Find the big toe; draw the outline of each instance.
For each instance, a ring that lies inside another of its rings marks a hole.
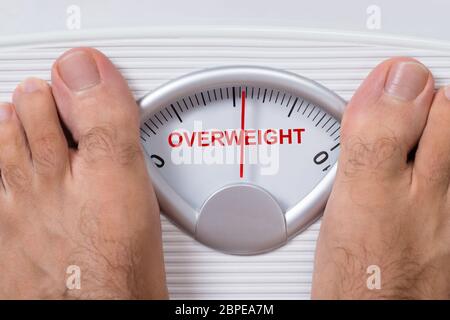
[[[359,175],[381,174],[383,178],[388,177],[393,177],[411,167],[408,160],[417,145],[426,123],[434,90],[434,81],[432,75],[426,67],[413,59],[407,58],[395,58],[383,62],[374,69],[358,89],[348,106],[343,119],[341,133],[342,149],[341,153],[339,174],[343,174],[347,177],[353,177]]]
[[[64,53],[55,63],[52,69],[52,89],[61,117],[78,145],[78,153],[85,160],[96,162],[100,159],[116,160],[122,162],[132,159],[140,151],[139,142],[139,110],[125,80],[109,59],[99,51],[89,48],[77,48]]]

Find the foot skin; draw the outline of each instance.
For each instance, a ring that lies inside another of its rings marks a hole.
[[[414,60],[406,58],[395,58],[382,63],[367,78],[348,105],[342,124],[342,146],[336,181],[324,214],[316,255],[312,299],[357,298],[444,299],[450,296],[450,199],[449,195],[450,173],[450,90],[441,89],[435,95],[432,75],[425,67]]]
[[[68,51],[55,62],[52,71],[52,88],[42,80],[31,78],[24,81],[14,91],[12,104],[4,103],[0,105],[0,271],[0,298],[119,298],[163,298],[167,296],[161,244],[161,235],[158,205],[146,169],[145,162],[139,141],[139,111],[125,81],[109,60],[97,50],[82,48]],[[68,147],[67,131],[76,144],[74,148]],[[76,281],[80,271],[80,283]],[[65,124],[64,131],[59,119]]]

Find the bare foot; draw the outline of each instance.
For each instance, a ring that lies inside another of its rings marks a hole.
[[[368,77],[349,104],[343,120],[341,132],[342,149],[336,181],[324,215],[316,256],[312,298],[450,298],[450,200],[449,196],[450,170],[450,91],[445,96],[445,88],[434,94],[432,74],[422,65],[411,59],[397,58],[382,63]],[[372,276],[380,276],[380,287],[367,284],[367,280]]]
[[[0,298],[163,298],[167,296],[161,244],[159,210],[146,169],[139,141],[139,111],[125,81],[109,60],[98,51],[91,49],[75,49],[67,52],[54,64],[52,72],[52,89],[40,79],[28,79],[18,86],[13,95],[13,104],[1,104],[0,109]],[[69,147],[58,118],[58,114],[64,122],[78,146],[74,149]],[[80,290],[75,279],[71,284],[69,277],[77,274],[77,267],[81,273]]]

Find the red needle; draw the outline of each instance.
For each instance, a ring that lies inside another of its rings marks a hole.
[[[242,97],[241,102],[242,100],[241,109],[241,131],[242,137],[241,135],[240,155],[240,178],[243,178],[244,164],[244,149],[245,137],[244,133],[245,127],[245,107],[246,93],[243,89],[241,96]]]

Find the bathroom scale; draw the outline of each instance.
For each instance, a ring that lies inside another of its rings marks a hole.
[[[340,149],[340,122],[346,103],[372,68],[383,60],[393,56],[413,56],[432,70],[438,87],[450,82],[450,25],[446,16],[450,9],[449,1],[430,0],[426,2],[346,0],[340,1],[255,1],[136,1],[38,1],[23,1],[0,2],[0,99],[8,101],[17,83],[27,76],[36,76],[50,81],[50,68],[55,58],[67,49],[77,46],[93,46],[109,56],[126,78],[141,109],[141,140],[162,212],[163,244],[169,293],[172,299],[308,299],[310,295],[315,245],[320,227],[320,219],[333,183]]]

